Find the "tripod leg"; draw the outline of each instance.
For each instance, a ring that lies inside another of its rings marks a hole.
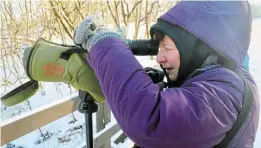
[[[85,118],[86,124],[85,123],[86,127],[86,142],[87,148],[93,148],[93,133],[92,118],[92,113],[91,109],[89,109],[87,114],[86,112],[85,114]],[[90,104],[88,104],[88,108],[92,108],[91,107],[93,106]]]
[[[80,89],[79,94],[79,96],[81,100],[78,105],[78,110],[79,112],[84,114],[85,116],[86,135],[86,144],[87,148],[93,148],[93,132],[92,117],[92,113],[93,113],[97,112],[98,108],[98,104],[94,101],[93,97],[87,92],[85,91],[81,91]]]

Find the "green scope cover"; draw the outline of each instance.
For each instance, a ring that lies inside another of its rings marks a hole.
[[[24,100],[31,96],[37,91],[39,87],[37,81],[52,82],[63,82],[71,84],[76,89],[85,91],[89,92],[94,99],[99,102],[103,102],[105,99],[98,81],[95,74],[93,70],[89,65],[87,61],[87,53],[85,50],[75,46],[68,46],[49,42],[41,38],[36,41],[34,45],[25,49],[23,59],[23,63],[26,74],[31,79],[29,84],[21,86],[15,90],[14,90],[0,98],[5,105],[10,106],[19,103]],[[28,92],[28,88],[32,95],[25,95],[22,93]],[[21,100],[19,101],[10,101],[14,103],[8,103],[8,99],[15,100]],[[18,96],[23,96],[24,99],[18,98]]]

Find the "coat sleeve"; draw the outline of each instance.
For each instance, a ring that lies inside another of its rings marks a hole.
[[[111,38],[102,41],[93,47],[88,56],[88,61],[93,68],[101,85],[104,94],[110,107],[112,112],[123,131],[137,144],[145,143],[149,144],[158,143],[166,143],[195,142],[203,142],[208,139],[213,139],[216,143],[222,139],[227,131],[231,128],[237,117],[237,110],[229,99],[230,95],[224,90],[208,82],[193,82],[190,86],[179,88],[171,88],[161,91],[157,84],[153,84],[151,79],[146,74],[142,67],[125,44],[118,39]]]

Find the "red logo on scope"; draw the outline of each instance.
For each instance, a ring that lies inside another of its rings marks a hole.
[[[51,63],[45,65],[45,70],[44,75],[47,76],[58,77],[62,77],[63,71],[64,73],[64,69],[63,65]]]

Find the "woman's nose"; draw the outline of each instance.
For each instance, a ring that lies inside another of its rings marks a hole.
[[[156,59],[157,63],[161,64],[167,62],[166,56],[164,56],[159,50],[159,54],[158,52]]]

